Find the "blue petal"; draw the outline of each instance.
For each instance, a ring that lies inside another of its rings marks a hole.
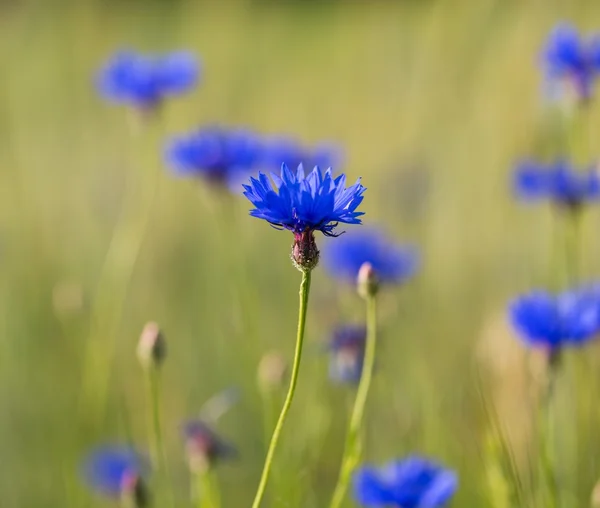
[[[135,450],[125,447],[110,446],[99,448],[91,453],[87,459],[84,466],[84,472],[85,478],[90,486],[101,493],[115,498],[121,494],[122,482],[126,474],[130,474],[142,476],[147,472],[147,463]]]
[[[286,164],[282,164],[280,178],[273,178],[276,187],[274,189],[267,177],[251,178],[250,185],[244,187],[244,194],[255,206],[250,215],[268,220],[271,224],[285,228],[297,233],[319,230],[327,234],[331,233],[338,222],[360,223],[358,216],[363,214],[353,211],[363,199],[364,187],[358,185],[346,190],[337,187],[345,184],[345,178],[332,179],[330,169],[323,174],[317,166],[306,176],[301,165],[293,173]],[[336,206],[336,196],[341,196],[343,207]],[[269,192],[264,191],[268,186]]]
[[[338,239],[326,243],[323,252],[323,259],[325,266],[331,274],[348,282],[354,284],[360,268],[364,263],[369,262],[373,267],[381,283],[399,284],[404,282],[414,275],[418,267],[419,259],[417,250],[413,247],[397,245],[386,237],[378,228],[369,227],[356,232],[348,233]]]

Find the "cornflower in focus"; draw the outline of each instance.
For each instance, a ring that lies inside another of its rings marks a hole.
[[[377,508],[395,507],[408,508],[437,508],[445,506],[457,489],[458,481],[456,473],[426,459],[417,456],[413,456],[403,460],[391,462],[381,468],[375,468],[371,466],[364,466],[358,469],[353,478],[355,500],[363,506]]]
[[[328,348],[330,353],[329,372],[330,377],[334,382],[356,384],[360,379],[363,367],[365,353],[366,331],[365,326],[359,325],[344,325],[336,328],[333,333]]]
[[[600,291],[594,287],[582,287],[554,295],[543,291],[535,291],[517,298],[510,304],[509,309],[510,318],[513,326],[523,341],[527,346],[545,349],[548,353],[550,360],[555,361],[563,347],[572,346],[581,346],[594,337],[600,330]]]
[[[543,51],[542,61],[545,77],[551,88],[559,88],[559,97],[563,90],[570,92],[582,102],[589,100],[593,93],[594,84],[600,69],[600,37],[594,35],[586,39],[581,36],[575,27],[566,23],[561,23],[554,28],[549,36]]]
[[[527,201],[533,201],[548,200],[561,207],[573,210],[578,210],[582,204],[597,201],[600,197],[600,176],[596,167],[592,166],[585,171],[579,171],[564,160],[560,160],[546,165],[531,161],[525,161],[518,164],[513,174],[513,185],[516,195]]]
[[[324,250],[324,262],[326,267],[332,275],[350,283],[356,283],[359,272],[365,263],[370,264],[373,273],[378,282],[384,284],[401,284],[414,275],[419,265],[418,251],[412,247],[398,245],[388,238],[380,230],[372,228],[363,228],[359,231],[348,233],[335,242],[329,242]]]
[[[147,55],[128,50],[121,50],[114,54],[100,71],[97,81],[97,86],[100,94],[108,100],[120,104],[124,104],[145,110],[156,108],[165,98],[182,94],[190,90],[197,84],[200,74],[200,65],[197,58],[191,52],[181,51],[173,52],[163,55]]]
[[[262,145],[257,135],[245,130],[229,130],[215,126],[210,126],[182,135],[174,137],[168,142],[165,151],[165,159],[168,165],[172,167],[176,174],[183,176],[197,176],[212,184],[225,187],[236,188],[259,163],[262,151]]]
[[[261,165],[266,171],[277,170],[284,164],[291,168],[297,168],[301,163],[304,167],[311,168],[316,166],[323,167],[330,167],[339,165],[341,157],[341,150],[337,147],[333,145],[323,143],[311,148],[302,145],[293,138],[280,136],[273,137],[265,137],[263,141],[264,148]]]
[[[221,439],[213,429],[207,423],[200,419],[195,419],[184,423],[183,434],[190,472],[203,474],[216,464],[219,460],[236,457],[237,453],[236,449],[230,444]]]
[[[138,508],[148,507],[149,497],[143,478],[147,471],[146,461],[133,449],[125,447],[107,446],[93,451],[86,460],[84,467],[85,478],[90,487],[101,494],[114,499],[119,499],[129,503]]]
[[[346,176],[343,174],[334,179],[330,168],[324,173],[317,166],[306,176],[301,164],[294,173],[283,163],[280,176],[271,174],[272,181],[264,173],[259,173],[257,178],[252,177],[250,185],[244,185],[244,195],[251,201],[255,208],[249,212],[253,216],[265,220],[277,228],[290,230],[294,236],[292,251],[292,258],[297,268],[302,271],[310,271],[318,264],[319,255],[314,236],[314,231],[320,231],[327,236],[336,236],[335,229],[339,223],[361,224],[360,216],[364,213],[355,211],[362,201],[365,189],[360,183],[360,179],[353,185],[346,188]]]

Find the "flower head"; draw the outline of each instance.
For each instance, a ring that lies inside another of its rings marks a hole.
[[[391,462],[381,468],[375,468],[371,466],[365,466],[359,469],[353,479],[355,499],[364,507],[383,508],[389,506],[396,506],[404,508],[437,508],[445,506],[456,490],[459,482],[456,473],[426,459],[417,456],[413,456],[403,460]]]
[[[261,166],[267,170],[277,170],[284,164],[291,168],[297,168],[300,164],[308,168],[317,166],[322,167],[331,167],[339,163],[340,155],[340,149],[335,146],[327,144],[321,144],[311,148],[303,146],[293,138],[280,136],[276,137],[268,137],[264,139],[264,151]]]
[[[593,90],[593,85],[600,68],[600,40],[596,35],[586,40],[582,38],[574,26],[565,23],[561,23],[553,29],[546,43],[542,57],[542,62],[546,77],[551,83],[565,82],[573,89],[581,100],[586,100],[590,98]]]
[[[356,283],[360,269],[366,263],[370,264],[379,283],[400,284],[416,273],[419,263],[419,258],[416,248],[398,245],[388,238],[379,230],[375,228],[362,228],[361,230],[348,233],[335,242],[329,242],[324,250],[323,254],[325,265],[331,274],[349,283]]]
[[[334,179],[330,168],[324,173],[317,166],[306,176],[301,164],[294,173],[283,163],[280,176],[271,174],[272,182],[264,173],[259,173],[257,178],[252,177],[250,185],[244,185],[244,194],[256,208],[249,212],[253,216],[267,221],[275,227],[292,231],[294,235],[292,257],[297,267],[302,270],[311,270],[317,264],[319,253],[314,240],[314,232],[319,231],[328,236],[336,236],[334,230],[339,223],[361,224],[360,216],[364,213],[355,211],[362,201],[365,189],[358,180],[354,185],[345,188],[346,176],[343,174]]]
[[[217,434],[204,420],[196,419],[186,422],[183,429],[183,433],[190,470],[194,472],[201,472],[206,470],[212,466],[219,460],[237,456],[237,450],[230,444],[221,439]]]
[[[102,494],[114,498],[132,497],[138,507],[144,506],[147,495],[143,482],[143,478],[147,472],[148,467],[144,459],[134,450],[126,447],[108,446],[99,448],[91,453],[86,460],[84,467],[85,478],[90,487]]]
[[[199,129],[188,134],[174,137],[168,142],[165,152],[165,159],[177,174],[185,176],[200,176],[210,182],[231,187],[239,185],[243,179],[259,162],[262,151],[262,146],[259,137],[246,130],[229,130],[212,126]]]
[[[183,51],[174,52],[163,55],[145,55],[128,50],[122,50],[113,55],[99,73],[97,84],[100,92],[107,99],[118,103],[130,105],[144,109],[152,108],[158,105],[165,97],[179,95],[191,89],[199,81],[200,67],[198,61],[191,53]]]
[[[535,291],[517,298],[510,304],[509,312],[512,325],[526,344],[533,347],[545,347],[551,352],[559,351],[563,346],[575,346],[583,344],[600,331],[600,292],[597,288],[586,287],[567,291],[556,295],[541,291]]]
[[[531,161],[524,161],[517,165],[513,177],[513,185],[517,195],[526,200],[532,201],[547,199],[561,206],[576,209],[585,202],[597,201],[600,197],[600,176],[595,166],[585,171],[578,171],[562,159],[549,165],[545,165]]]
[[[333,333],[328,348],[330,353],[329,372],[330,378],[335,382],[356,384],[360,379],[362,371],[364,360],[366,336],[366,328],[362,325],[344,325],[336,328]]]

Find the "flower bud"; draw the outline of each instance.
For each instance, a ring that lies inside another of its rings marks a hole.
[[[190,420],[185,425],[183,430],[184,434],[186,452],[190,471],[194,473],[204,473],[214,466],[218,460],[236,457],[237,453],[236,449],[230,444],[222,440],[213,430],[209,425],[201,420]]]
[[[121,480],[121,502],[125,508],[145,508],[149,506],[149,493],[144,481],[140,476],[133,474],[126,473]]]
[[[152,367],[159,367],[163,362],[166,357],[166,343],[163,335],[157,323],[153,322],[148,322],[143,329],[138,343],[137,352],[138,358],[143,367],[147,368]]]
[[[370,262],[366,262],[360,267],[357,278],[357,290],[360,296],[364,298],[375,296],[377,294],[379,287],[379,282],[375,271]]]
[[[262,357],[258,367],[258,383],[261,390],[266,392],[275,390],[282,387],[287,372],[288,366],[286,361],[282,355],[275,351],[273,351],[266,354]]]
[[[303,272],[308,272],[315,268],[319,261],[319,251],[317,247],[313,231],[308,230],[301,233],[294,233],[294,240],[291,257],[297,269]]]

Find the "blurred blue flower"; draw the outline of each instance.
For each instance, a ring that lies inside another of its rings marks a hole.
[[[335,236],[334,230],[338,223],[361,224],[360,216],[364,213],[355,211],[362,201],[365,189],[360,183],[360,179],[353,185],[346,188],[346,176],[343,174],[334,179],[330,168],[324,174],[317,166],[306,176],[301,164],[296,171],[292,171],[284,164],[281,169],[281,178],[272,173],[273,186],[270,179],[263,173],[259,173],[258,178],[251,178],[251,185],[244,185],[244,194],[256,207],[249,213],[253,216],[267,221],[276,227],[290,230],[296,235],[320,231],[328,236]]]
[[[183,434],[190,470],[196,472],[201,472],[206,470],[213,465],[219,460],[223,459],[232,458],[237,456],[237,450],[230,444],[221,439],[213,429],[204,421],[200,419],[186,421],[183,428]]]
[[[84,473],[86,481],[92,488],[100,493],[110,497],[117,498],[127,494],[135,494],[139,493],[143,476],[147,473],[148,467],[144,459],[133,449],[120,446],[106,446],[97,449],[90,454],[84,464]]]
[[[371,227],[345,234],[335,242],[327,242],[323,252],[324,262],[326,267],[332,275],[351,283],[356,283],[358,273],[364,263],[370,263],[375,272],[378,281],[382,283],[402,283],[412,276],[419,267],[419,258],[417,250],[413,247],[398,245],[384,235],[382,231]]]
[[[595,166],[591,167],[586,171],[578,171],[562,159],[553,163],[546,165],[531,161],[525,161],[518,164],[513,175],[513,185],[517,196],[525,200],[534,201],[544,199],[548,199],[557,204],[572,208],[576,208],[585,202],[595,201],[600,198],[600,176]]]
[[[375,468],[371,466],[364,466],[355,473],[353,480],[354,492],[356,501],[365,507],[384,508],[391,506],[405,508],[436,508],[445,506],[457,489],[458,479],[456,473],[424,458],[412,456],[403,460],[391,462],[381,468]]]
[[[567,81],[574,89],[579,98],[585,100],[591,97],[594,82],[600,68],[600,38],[595,35],[587,40],[582,38],[575,27],[566,23],[561,23],[551,31],[542,55],[542,62],[546,77],[551,83],[563,80]]]
[[[190,133],[174,137],[168,141],[165,151],[165,157],[167,164],[171,166],[176,173],[185,176],[200,176],[212,183],[238,188],[242,181],[259,163],[262,151],[262,145],[257,135],[245,130],[228,130],[215,126],[211,126],[196,130]]]
[[[114,102],[147,109],[157,106],[165,97],[182,94],[195,86],[198,81],[200,73],[200,64],[194,55],[188,52],[180,51],[158,56],[141,54],[128,50],[121,50],[112,56],[99,73],[97,84],[100,93],[107,99]]]
[[[366,336],[366,327],[362,325],[343,325],[337,327],[334,331],[328,348],[330,352],[329,373],[331,379],[336,382],[354,384],[358,382],[361,376],[364,360]]]
[[[547,348],[550,352],[559,350],[564,346],[570,345],[575,346],[580,345],[592,338],[600,331],[600,290],[596,287],[582,287],[554,295],[543,291],[535,291],[517,298],[510,304],[509,309],[510,318],[513,326],[525,343],[530,346]]]
[[[339,165],[341,157],[341,150],[336,146],[325,144],[318,145],[311,149],[303,146],[295,140],[289,137],[278,136],[264,138],[264,150],[261,166],[267,171],[277,170],[284,164],[291,168],[297,168],[301,163],[304,167],[311,168],[317,166],[326,168]]]

